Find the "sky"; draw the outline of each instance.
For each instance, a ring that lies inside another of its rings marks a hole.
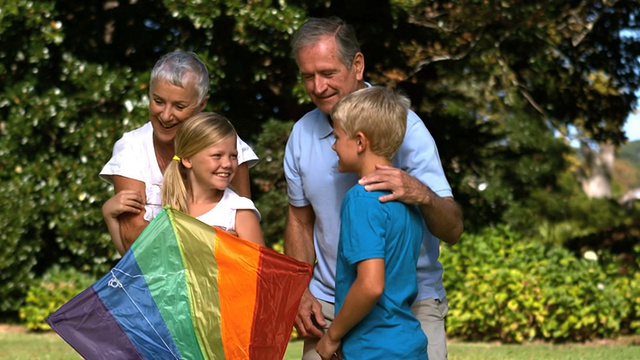
[[[629,140],[629,141],[633,141],[640,140],[640,113],[630,114],[624,126],[624,129]]]

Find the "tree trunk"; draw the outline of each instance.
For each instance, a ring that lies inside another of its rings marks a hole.
[[[615,157],[615,146],[612,144],[599,144],[598,149],[593,149],[585,142],[581,142],[580,150],[585,160],[584,166],[579,170],[578,179],[582,186],[583,190],[589,198],[606,198],[611,197],[611,186],[613,165]]]

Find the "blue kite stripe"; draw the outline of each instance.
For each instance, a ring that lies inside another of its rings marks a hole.
[[[128,251],[115,268],[108,274],[93,285],[98,295],[115,320],[131,341],[146,359],[177,359],[181,358],[179,351],[164,321],[147,285],[146,281],[136,261],[132,251]],[[128,269],[126,273],[118,269]],[[130,299],[136,299],[135,303]]]
[[[51,328],[76,350],[83,358],[95,360],[120,359],[143,359],[142,355],[137,350],[101,301],[92,287],[89,287],[61,307],[53,314],[46,319]]]

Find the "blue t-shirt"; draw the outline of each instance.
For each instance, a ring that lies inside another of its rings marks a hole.
[[[361,261],[369,259],[384,259],[385,269],[385,285],[383,293],[369,314],[345,335],[342,341],[342,351],[345,360],[356,359],[427,359],[427,338],[422,330],[419,322],[411,312],[411,305],[414,301],[418,292],[416,266],[419,256],[423,232],[422,227],[422,216],[416,207],[397,202],[380,203],[378,199],[384,192],[367,192],[362,185],[356,185],[347,192],[342,203],[340,214],[341,220],[337,267],[335,303],[336,314],[341,310],[345,298],[357,275],[357,264]]]
[[[312,205],[316,218],[313,230],[313,239],[317,261],[314,266],[313,274],[309,287],[310,291],[316,298],[333,303],[334,299],[335,277],[340,220],[339,214],[341,203],[346,192],[357,183],[358,175],[351,173],[339,173],[338,168],[338,157],[331,147],[336,140],[326,115],[316,108],[297,121],[293,128],[285,149],[284,170],[286,178],[289,203],[297,207]],[[407,128],[403,143],[393,159],[393,166],[403,170],[431,188],[437,195],[443,197],[452,196],[451,188],[445,176],[434,140],[421,120],[413,111],[409,111],[407,119]],[[418,267],[418,300],[429,298],[443,299],[446,294],[442,282],[443,266],[438,262],[440,241],[430,233],[425,224],[423,224],[424,233]]]

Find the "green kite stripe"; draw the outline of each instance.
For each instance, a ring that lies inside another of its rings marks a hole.
[[[159,223],[163,226],[147,226],[132,246],[136,260],[144,276],[152,296],[167,327],[170,331],[174,341],[180,352],[181,358],[198,360],[203,359],[198,340],[192,325],[191,316],[189,294],[183,261],[175,233],[167,211],[163,211],[151,221]]]

